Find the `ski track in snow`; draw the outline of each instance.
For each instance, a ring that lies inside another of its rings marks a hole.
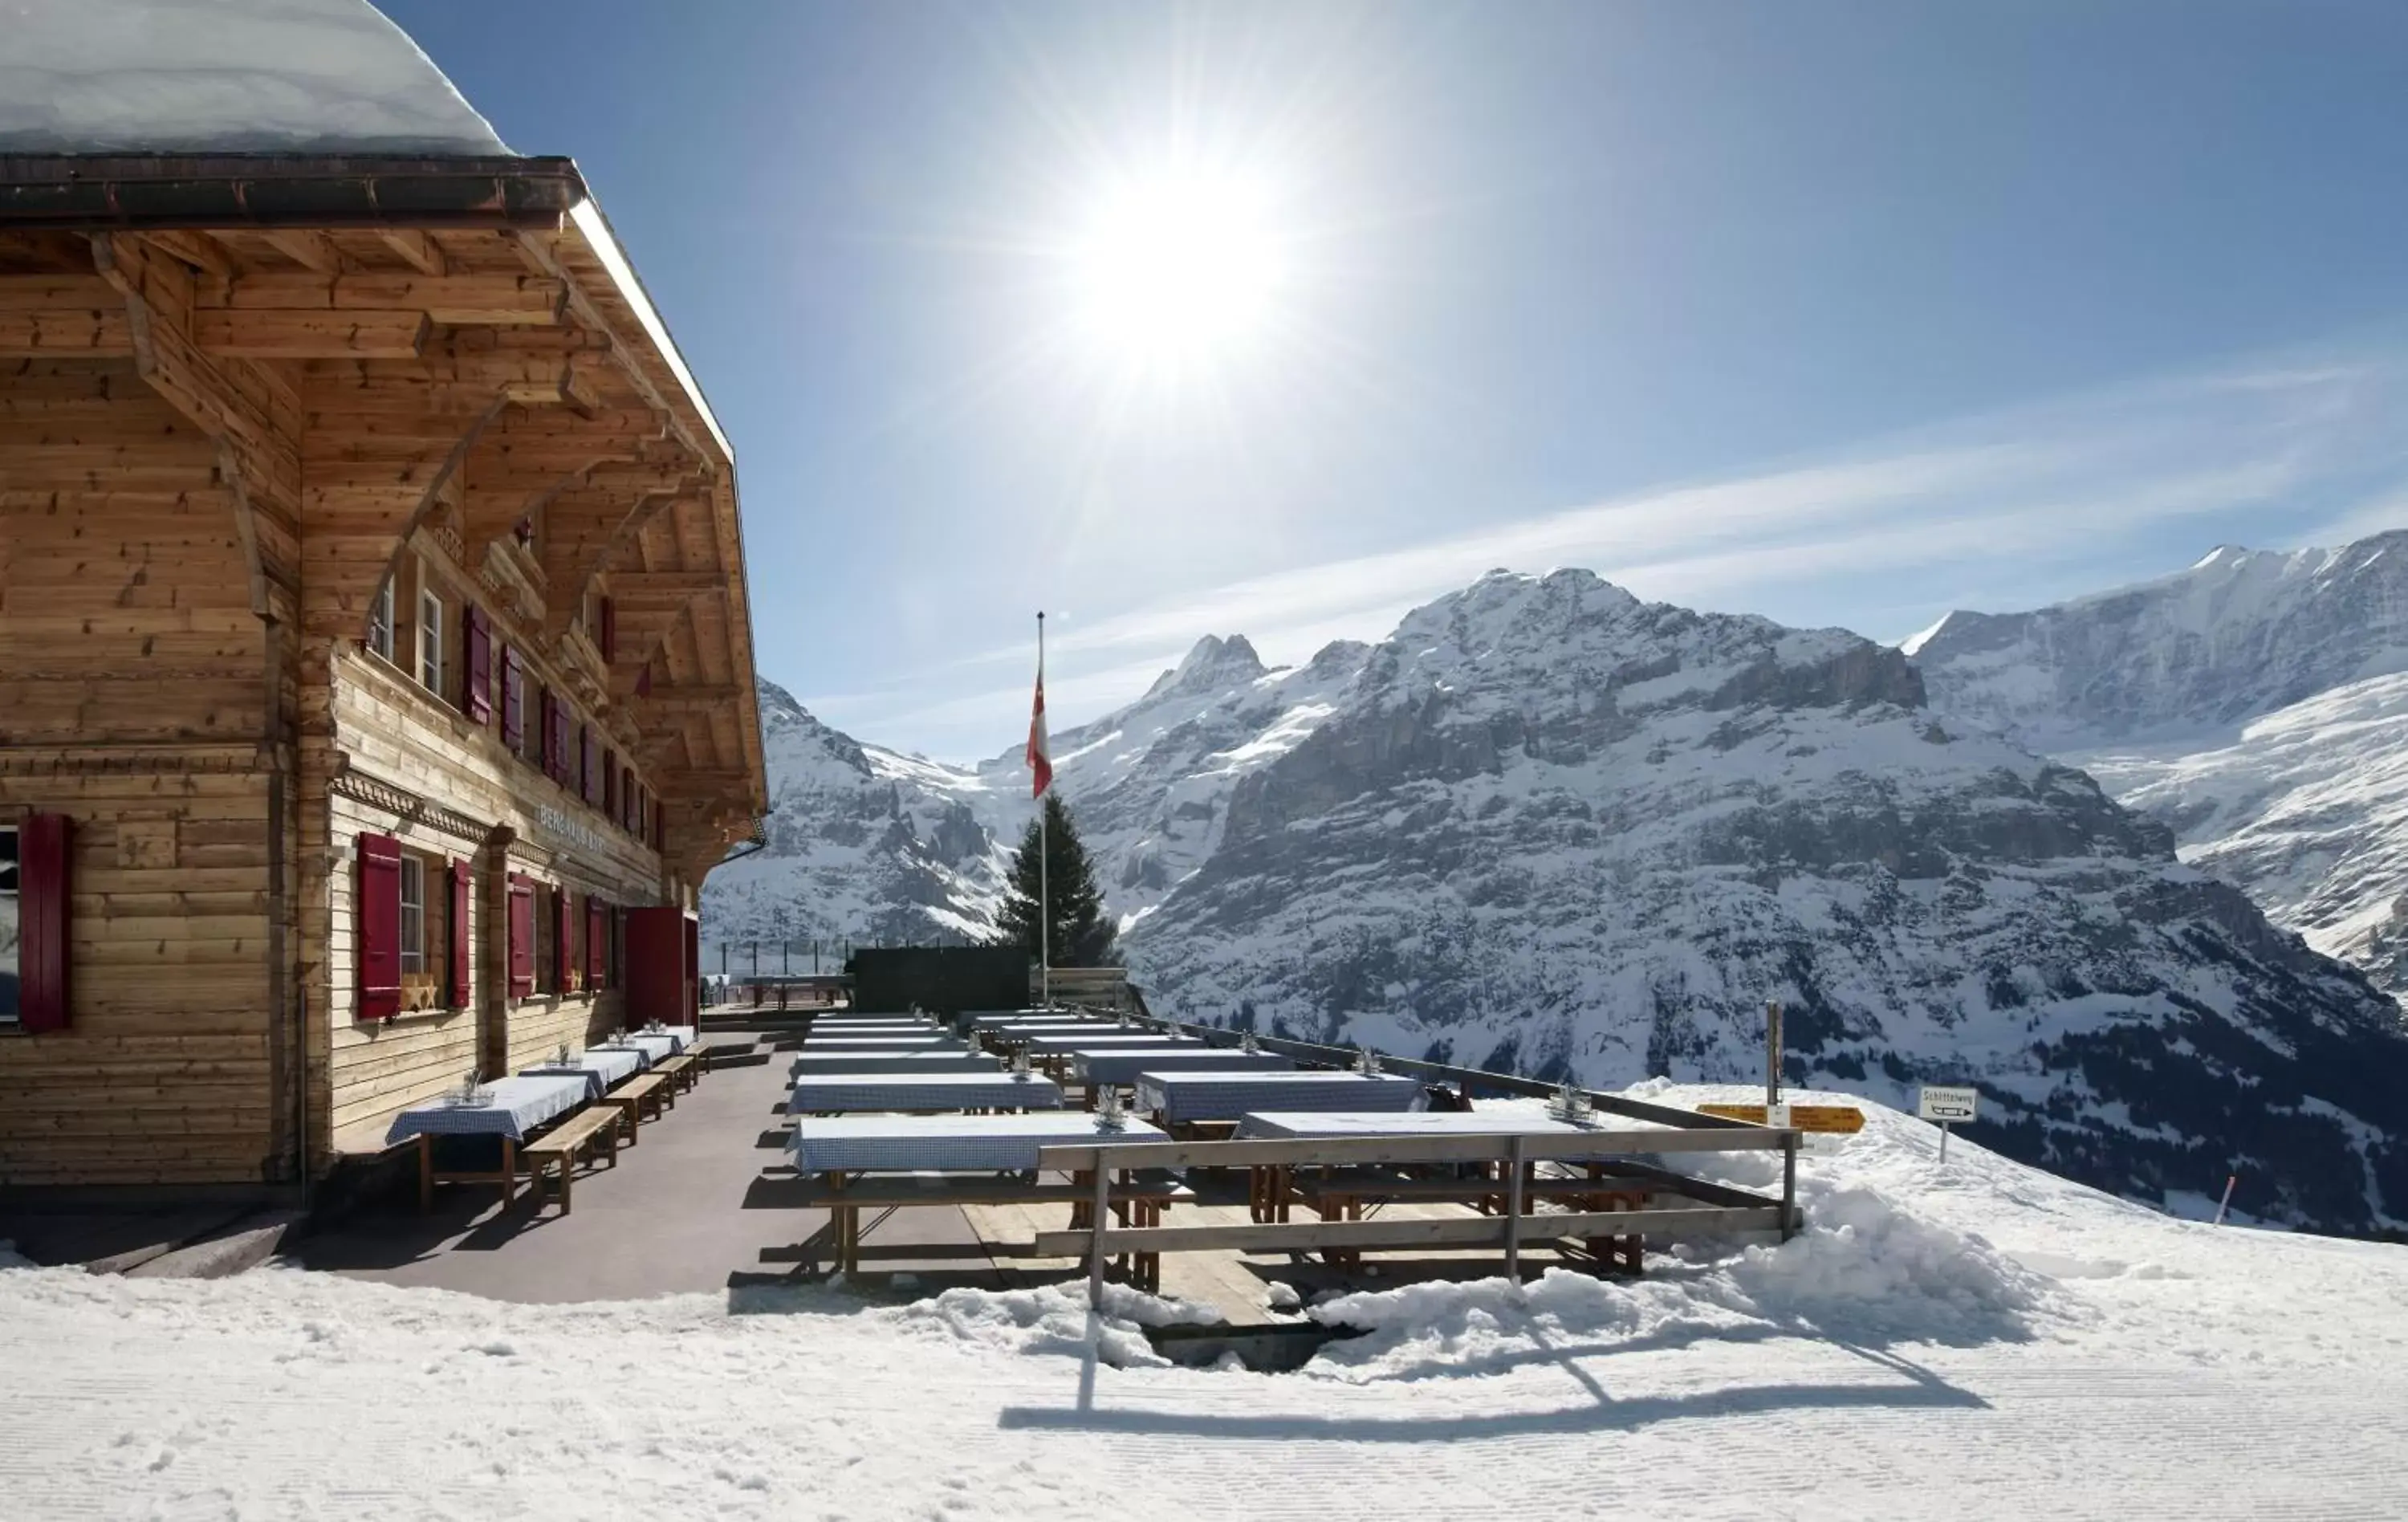
[[[863,1307],[838,1290],[800,1290],[781,1309],[738,1315],[710,1296],[587,1306],[520,1306],[271,1269],[221,1283],[132,1281],[33,1269],[0,1273],[0,1515],[32,1517],[698,1515],[791,1518],[1479,1516],[1526,1509],[1565,1515],[1836,1516],[2398,1517],[2408,1501],[2388,1441],[2408,1393],[2408,1250],[2174,1221],[2008,1162],[1958,1137],[1942,1170],[1929,1127],[1872,1108],[1866,1134],[1800,1169],[1814,1228],[1790,1246],[1656,1259],[1645,1281],[1419,1285],[1354,1297],[1348,1317],[1374,1329],[1284,1377],[1089,1363],[1084,1311],[1072,1289],[950,1294],[909,1307]],[[1120,1294],[1101,1342],[1113,1358],[1149,1358],[1124,1314],[1165,1308]],[[1644,1094],[1688,1102],[1715,1091],[1650,1084]]]

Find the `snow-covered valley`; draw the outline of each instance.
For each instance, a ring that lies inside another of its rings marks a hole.
[[[0,1511],[13,1516],[590,1516],[600,1511],[735,1517],[1326,1517],[1341,1490],[1347,1515],[1455,1518],[1518,1512],[1716,1516],[2392,1517],[2408,1500],[2386,1441],[2408,1392],[2408,1249],[2176,1221],[2013,1163],[1958,1136],[1941,1165],[1933,1128],[1880,1108],[1843,1150],[1800,1162],[1809,1230],[1793,1243],[1692,1251],[1628,1282],[1555,1273],[1518,1291],[1499,1279],[1352,1294],[1309,1313],[1363,1329],[1292,1376],[1164,1366],[1136,1325],[1183,1313],[1117,1291],[1098,1326],[1071,1288],[950,1292],[912,1303],[867,1301],[846,1288],[533,1307],[273,1269],[216,1282],[116,1279],[68,1270],[0,1269]],[[1648,1084],[1644,1097],[1687,1103],[1742,1092]]]

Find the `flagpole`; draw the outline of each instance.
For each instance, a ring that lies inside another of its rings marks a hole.
[[[1044,795],[1040,793],[1039,799],[1040,834],[1040,889],[1039,906],[1040,931],[1040,1006],[1050,1009],[1050,891],[1048,881],[1049,833],[1047,827],[1048,810]],[[1044,665],[1044,613],[1040,610],[1038,613],[1038,638],[1039,657],[1039,688],[1041,694]]]

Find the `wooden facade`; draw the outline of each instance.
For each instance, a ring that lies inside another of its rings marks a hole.
[[[249,161],[250,182],[213,189],[216,165],[153,161],[117,170],[179,185],[146,214],[141,187],[95,198],[107,163],[0,161],[0,833],[37,825],[68,842],[60,872],[21,876],[19,918],[63,947],[56,1001],[0,1017],[0,1185],[295,1185],[377,1141],[394,1112],[478,1071],[494,1076],[629,1021],[630,974],[625,923],[638,911],[692,910],[701,879],[767,809],[732,452],[583,189],[562,161],[477,161],[498,192],[466,195],[420,165],[423,212],[364,211],[345,189],[375,184],[376,166],[310,161],[265,197],[274,161]],[[81,200],[22,194],[70,178]]]

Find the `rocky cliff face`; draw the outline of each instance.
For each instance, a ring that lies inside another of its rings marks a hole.
[[[1951,722],[1994,725],[2094,774],[2117,798],[2173,829],[2184,859],[2242,888],[2277,921],[2322,951],[2354,961],[2394,996],[2408,1000],[2408,532],[2393,532],[2342,548],[2276,553],[2221,549],[2175,577],[2023,614],[1955,613],[1907,647],[1925,675],[1934,707]]]
[[[1160,1006],[1487,1066],[1617,1084],[1656,1073],[1727,1081],[1761,1071],[1763,1000],[1785,1002],[1791,1075],[1901,1100],[1923,1080],[1980,1083],[1991,1107],[1983,1138],[2029,1160],[2146,1199],[2210,1192],[2240,1162],[2268,1215],[2350,1230],[2408,1217],[2408,1154],[2398,1145],[2408,1052],[2396,1012],[2360,978],[2276,929],[2240,893],[2177,862],[2170,828],[2118,807],[2085,774],[1930,712],[1914,666],[1858,637],[1645,604],[1582,571],[1537,579],[1497,575],[1408,617],[1305,739],[1232,789],[1219,849],[1129,936],[1128,952]]]
[[[861,743],[820,723],[782,690],[764,680],[758,688],[772,803],[764,849],[717,869],[704,893],[704,937],[713,942],[840,941],[955,943],[982,934],[999,889],[1003,854],[985,817],[992,811],[973,775]]]

